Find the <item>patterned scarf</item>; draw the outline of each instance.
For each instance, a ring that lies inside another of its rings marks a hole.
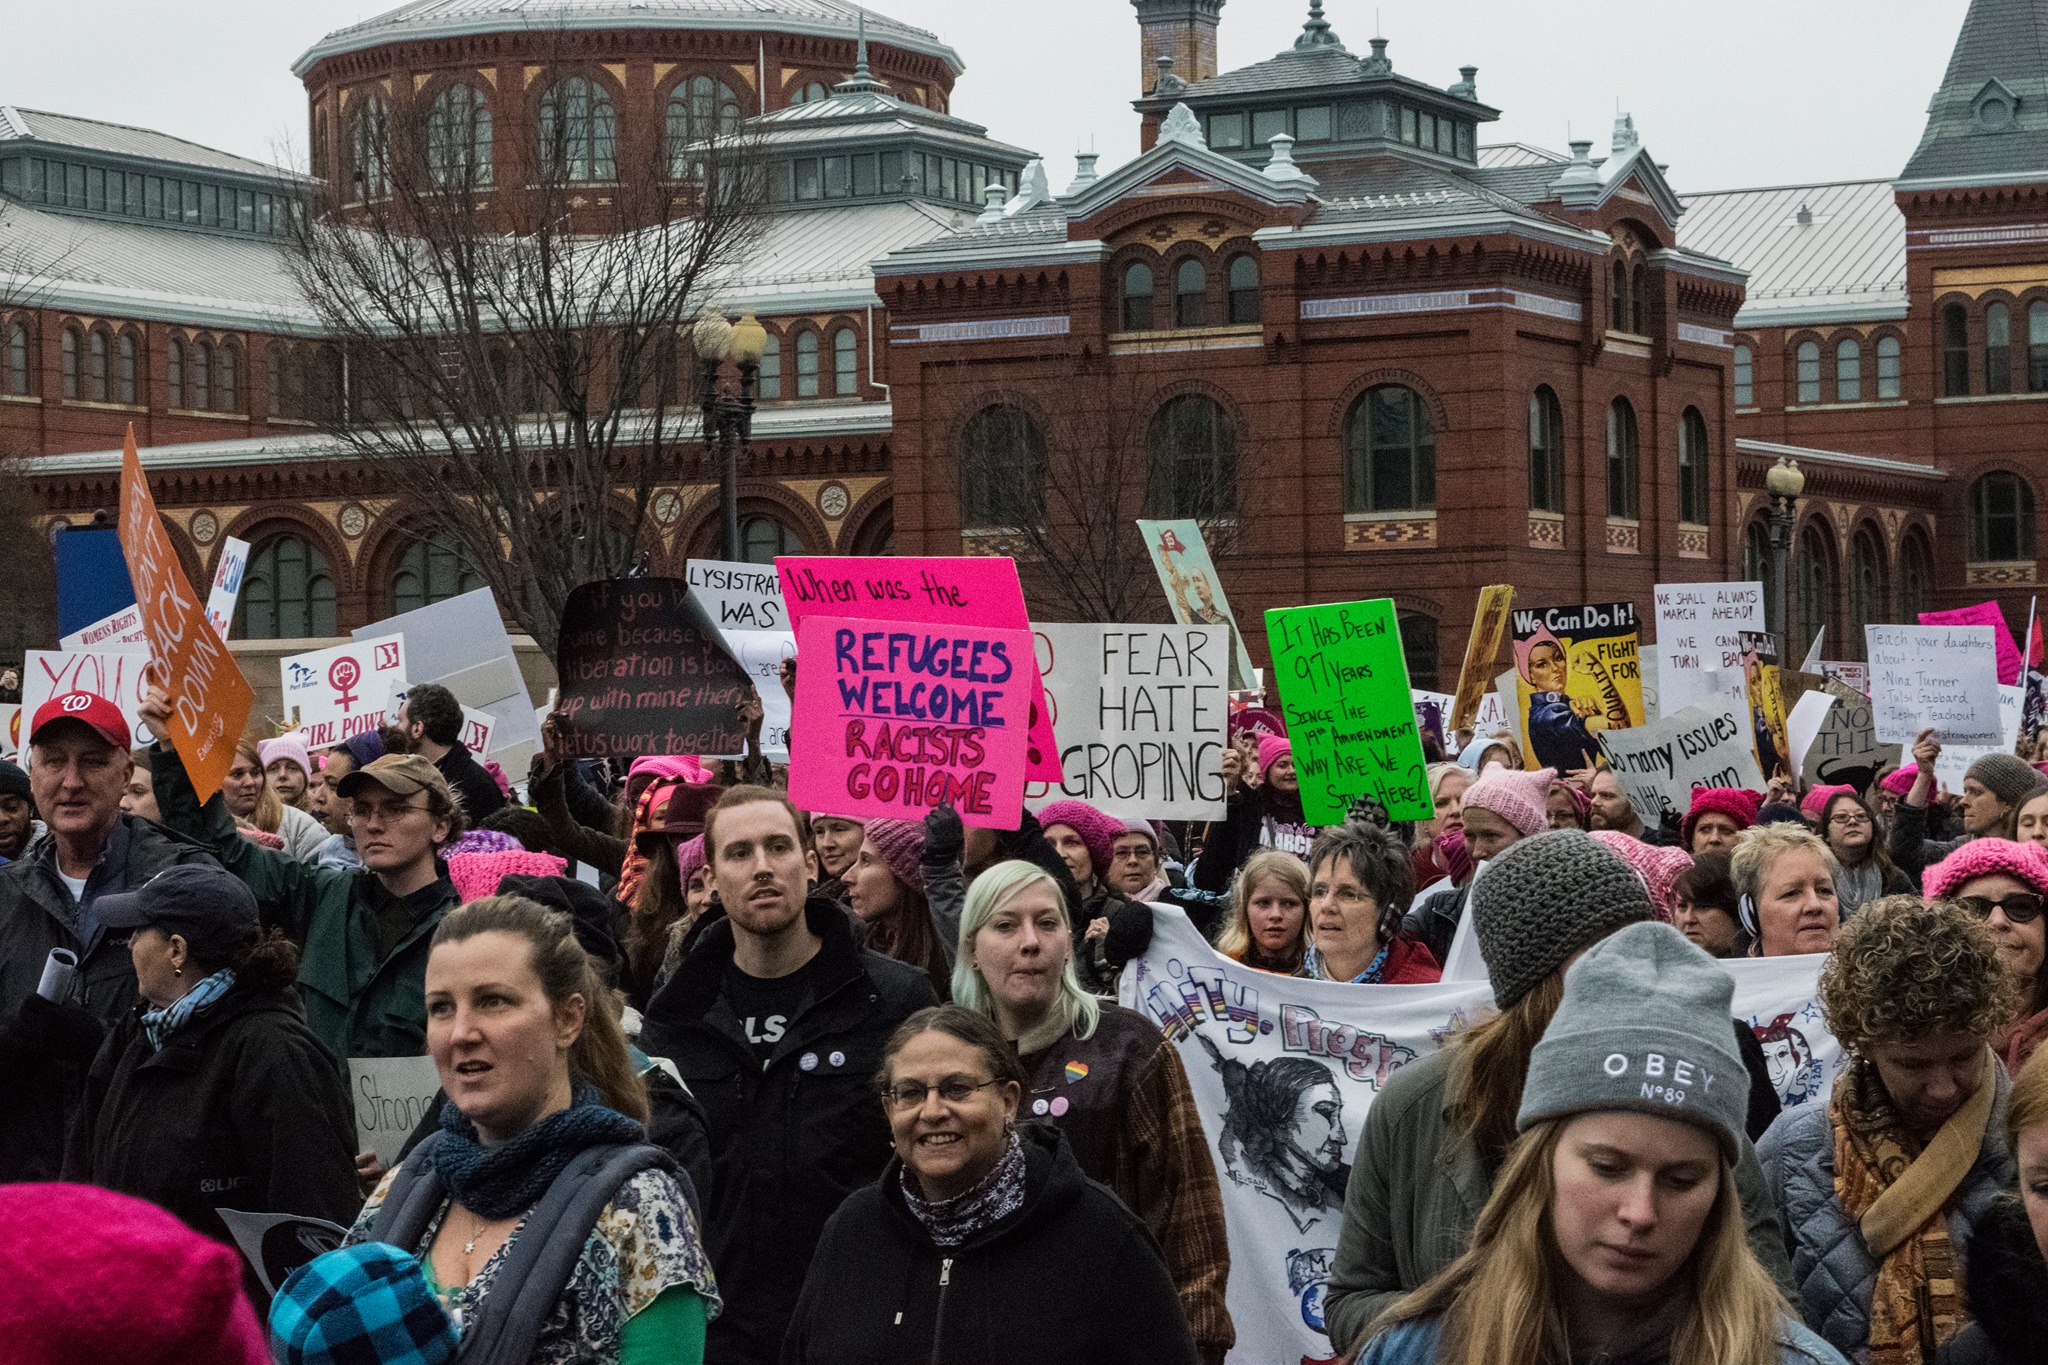
[[[453,1103],[443,1106],[442,1139],[432,1150],[433,1165],[457,1202],[484,1219],[505,1219],[533,1207],[571,1160],[591,1146],[645,1142],[645,1129],[640,1123],[603,1105],[598,1092],[593,1087],[579,1087],[569,1108],[550,1114],[504,1142],[485,1149],[473,1124]]]
[[[1330,973],[1326,963],[1314,946],[1310,945],[1305,951],[1303,963],[1298,975],[1310,979],[1328,981],[1339,980]],[[1389,956],[1390,944],[1383,944],[1374,958],[1362,972],[1348,980],[1348,984],[1377,984]]]
[[[160,1051],[166,1042],[193,1017],[218,1001],[234,985],[235,975],[232,969],[222,969],[195,984],[190,991],[169,1005],[145,1011],[141,1020],[143,1031],[153,1050]]]
[[[937,1246],[954,1248],[1015,1212],[1022,1204],[1025,1191],[1026,1164],[1019,1135],[1012,1129],[1004,1153],[989,1173],[966,1192],[948,1199],[928,1201],[921,1197],[916,1180],[907,1164],[900,1169],[900,1181],[906,1205]]]

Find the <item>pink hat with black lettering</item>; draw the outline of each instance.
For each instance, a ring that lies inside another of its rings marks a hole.
[[[60,722],[73,721],[83,724],[115,748],[126,750],[131,749],[131,731],[118,706],[106,698],[85,691],[73,691],[53,697],[36,710],[29,734],[29,743],[40,742],[49,727]]]

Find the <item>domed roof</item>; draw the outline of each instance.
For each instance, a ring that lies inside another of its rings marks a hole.
[[[299,77],[325,58],[391,43],[430,38],[522,30],[679,29],[787,32],[854,39],[861,25],[864,9],[850,0],[415,0],[397,9],[326,35],[292,66]],[[939,58],[958,76],[966,68],[956,52],[932,33],[866,10],[866,29],[870,40]]]

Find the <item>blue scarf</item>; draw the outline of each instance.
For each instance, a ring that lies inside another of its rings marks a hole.
[[[1350,979],[1349,984],[1377,984],[1389,954],[1390,944],[1383,944],[1374,958],[1364,971]],[[1305,950],[1302,974],[1310,979],[1335,980],[1312,945]]]
[[[550,1114],[504,1142],[488,1148],[481,1144],[475,1126],[451,1101],[442,1107],[442,1139],[432,1150],[433,1166],[457,1202],[484,1219],[503,1219],[519,1214],[535,1205],[565,1167],[583,1150],[595,1146],[645,1142],[645,1128],[638,1122],[603,1105],[595,1087],[578,1087],[569,1108]]]
[[[160,1051],[167,1041],[193,1017],[218,1001],[234,985],[235,975],[232,969],[222,969],[194,985],[190,991],[169,1005],[145,1010],[141,1021],[144,1033],[153,1050]]]

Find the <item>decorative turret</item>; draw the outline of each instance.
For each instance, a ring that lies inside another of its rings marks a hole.
[[[1932,100],[1924,138],[1901,175],[1901,182],[1932,181],[1948,184],[1999,183],[2029,179],[2048,180],[2048,38],[2038,0],[1972,0],[1942,84]]]

